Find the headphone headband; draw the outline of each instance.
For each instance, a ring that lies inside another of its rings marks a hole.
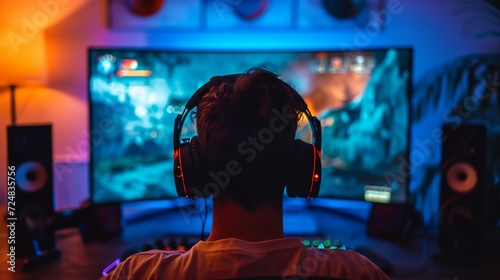
[[[209,82],[200,87],[191,97],[187,102],[182,113],[177,116],[175,120],[174,131],[174,148],[180,144],[180,132],[188,113],[194,109],[201,101],[204,95],[209,92],[210,89],[216,81],[220,82],[227,81],[234,83],[242,74],[229,74],[231,75],[217,76],[212,77]],[[321,150],[321,134],[321,125],[319,120],[313,116],[308,108],[307,103],[303,99],[298,92],[285,82],[280,79],[281,82],[288,88],[292,95],[292,96],[299,106],[298,110],[306,115],[309,124],[310,124],[313,136],[313,143],[320,152]]]
[[[197,90],[187,102],[182,113],[175,118],[173,137],[174,149],[174,173],[177,192],[179,196],[192,197],[206,197],[209,195],[200,191],[203,183],[203,169],[199,153],[199,145],[197,135],[191,139],[181,140],[181,134],[184,122],[188,115],[201,101],[206,93],[207,94],[212,86],[225,82],[235,83],[242,74],[231,74],[233,75],[215,76]],[[292,179],[287,183],[287,193],[292,197],[315,197],[319,194],[319,189],[321,173],[321,125],[319,120],[311,114],[306,103],[295,89],[285,82],[281,80],[279,81],[288,89],[295,102],[295,109],[305,114],[311,129],[312,135],[312,144],[305,143],[299,140],[295,140],[294,150],[296,155],[295,164],[291,173],[297,177]]]

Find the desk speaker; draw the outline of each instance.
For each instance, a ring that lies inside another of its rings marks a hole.
[[[477,259],[481,254],[484,246],[483,242],[486,231],[486,213],[485,209],[486,201],[487,176],[486,167],[487,133],[484,125],[463,124],[457,127],[449,125],[443,125],[443,135],[441,169],[440,204],[440,209],[438,239],[438,245],[442,253],[450,256],[459,261],[467,261]]]
[[[55,242],[55,236],[53,226],[54,214],[53,191],[52,152],[52,125],[39,125],[35,126],[11,126],[7,127],[8,147],[8,167],[15,167],[15,194],[13,198],[15,202],[15,212],[7,215],[13,215],[17,218],[16,233],[16,254],[23,256],[30,256],[54,248]]]

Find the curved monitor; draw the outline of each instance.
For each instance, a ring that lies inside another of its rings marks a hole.
[[[326,197],[385,202],[405,202],[409,177],[406,173],[409,143],[409,110],[412,56],[411,48],[390,48],[371,50],[355,50],[333,51],[329,50],[289,51],[216,52],[149,50],[106,48],[90,48],[88,52],[88,79],[90,134],[90,170],[91,200],[96,204],[125,202],[143,200],[177,198],[172,171],[173,129],[174,119],[184,108],[185,103],[197,89],[213,76],[240,73],[253,67],[262,67],[278,73],[300,93],[309,105],[310,111],[321,119],[323,131],[323,176],[320,193],[320,197]],[[184,134],[188,137],[195,132],[193,123],[184,125]],[[300,127],[297,137],[308,138],[307,128]]]

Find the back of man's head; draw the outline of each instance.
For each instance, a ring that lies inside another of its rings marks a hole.
[[[228,171],[231,175],[216,194],[231,198],[246,208],[252,209],[269,200],[282,195],[292,157],[294,140],[298,122],[301,117],[301,112],[297,110],[298,106],[297,94],[295,90],[278,78],[276,74],[265,70],[255,69],[242,74],[227,77],[213,77],[209,83],[209,89],[197,106],[196,117],[196,123],[202,161],[205,168],[211,176],[207,176],[207,180],[213,180],[220,171]]]

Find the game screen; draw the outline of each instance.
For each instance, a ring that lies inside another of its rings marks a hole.
[[[112,203],[177,197],[173,176],[173,127],[175,117],[183,111],[184,105],[194,92],[213,76],[240,73],[254,67],[260,67],[278,73],[283,80],[291,84],[306,101],[312,113],[321,120],[323,136],[322,154],[323,174],[319,197],[343,198],[387,203],[406,201],[408,179],[409,120],[409,110],[412,52],[409,48],[389,48],[376,50],[267,52],[204,52],[108,49],[90,48],[88,53],[89,63],[89,98],[91,153],[90,175],[92,202],[97,203]],[[297,137],[310,142],[311,134],[306,121],[299,125]],[[195,135],[194,123],[186,121],[182,134],[186,138]]]

